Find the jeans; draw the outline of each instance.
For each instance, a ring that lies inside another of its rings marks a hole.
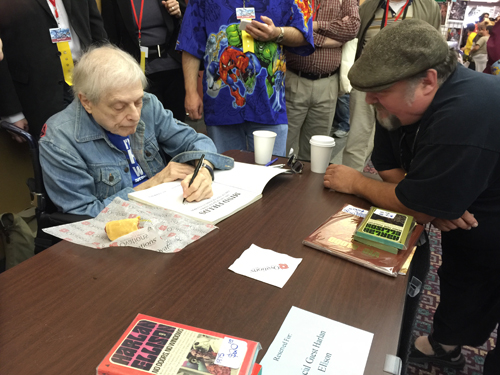
[[[277,136],[275,140],[273,151],[273,155],[280,156],[286,156],[286,143],[288,128],[288,124],[274,125],[268,125],[252,122],[245,122],[241,124],[213,126],[207,126],[207,131],[208,135],[216,145],[218,154],[230,150],[245,150],[253,152],[254,148],[253,131],[260,130],[267,130],[275,132]]]
[[[346,94],[337,98],[337,102],[336,111],[334,117],[333,126],[332,128],[336,130],[342,130],[349,133],[350,127],[350,114],[349,110],[350,94]]]

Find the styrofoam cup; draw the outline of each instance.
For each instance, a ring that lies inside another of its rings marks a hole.
[[[271,131],[263,130],[253,131],[254,141],[254,147],[255,163],[263,165],[271,161],[275,140],[277,133]]]
[[[335,145],[335,141],[332,137],[321,135],[316,135],[311,137],[310,141],[311,149],[311,171],[315,173],[325,173],[330,161],[332,152]]]

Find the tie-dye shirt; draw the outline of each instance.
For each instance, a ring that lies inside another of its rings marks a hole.
[[[287,124],[285,97],[285,77],[286,65],[283,47],[273,42],[264,42],[254,41],[254,52],[243,52],[242,33],[239,28],[240,21],[236,18],[236,8],[243,8],[243,0],[190,0],[184,16],[176,49],[186,51],[204,62],[203,98],[205,121],[207,125],[226,125],[239,124],[246,121],[267,124]],[[308,0],[245,0],[246,8],[255,8],[255,19],[262,23],[261,16],[268,16],[277,27],[282,26],[294,27],[304,35],[308,44],[300,47],[285,47],[290,51],[296,54],[305,56],[311,54],[314,50],[311,10]]]

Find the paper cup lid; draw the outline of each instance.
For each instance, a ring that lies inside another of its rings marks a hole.
[[[310,143],[312,145],[324,147],[331,147],[335,146],[335,142],[334,138],[328,136],[320,135],[311,136]]]
[[[253,132],[253,135],[260,137],[276,137],[277,135],[277,133],[271,131],[265,130],[258,130]]]

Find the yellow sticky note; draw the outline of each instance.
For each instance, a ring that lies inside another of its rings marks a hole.
[[[70,86],[72,86],[72,75],[74,67],[74,63],[68,41],[64,42],[57,42],[57,46],[60,53],[60,59],[64,77],[66,83]]]
[[[254,38],[249,34],[246,31],[242,30],[241,32],[242,34],[243,53],[250,52],[254,53]]]

